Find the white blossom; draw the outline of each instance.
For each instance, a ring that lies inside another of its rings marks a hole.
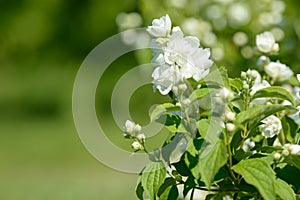
[[[270,32],[267,31],[260,34],[256,35],[256,45],[258,50],[264,53],[268,53],[272,51],[275,44],[275,40],[273,34]]]
[[[283,148],[284,150],[288,150],[290,154],[295,155],[300,155],[300,145],[294,144],[290,144],[288,143],[284,145]]]
[[[156,67],[152,74],[154,87],[158,89],[159,90],[161,94],[165,95],[169,93],[175,85],[176,85],[182,80],[182,76],[180,72],[178,67],[174,65],[170,66],[166,65],[163,65],[159,67]]]
[[[167,15],[165,16],[163,16],[159,19],[154,19],[152,22],[152,26],[148,26],[147,30],[149,34],[150,34],[155,37],[168,37],[169,33],[170,35],[171,27],[171,21],[169,16]]]
[[[168,38],[157,38],[152,40],[150,46],[154,55],[152,62],[155,67],[152,75],[154,87],[159,90],[161,94],[165,95],[169,93],[173,88],[177,88],[178,84],[182,83],[184,79],[192,78],[197,81],[205,77],[209,73],[209,69],[213,63],[210,57],[210,50],[206,49],[200,48],[200,43],[198,38],[193,36],[184,36],[184,35],[179,27],[173,27],[171,31],[171,23],[167,15],[159,19],[153,20],[152,26],[148,27],[148,32],[153,35],[153,30],[157,32],[164,32],[160,37],[167,32]],[[158,37],[159,33],[155,35]],[[160,30],[162,29],[166,32]]]
[[[276,62],[271,62],[265,66],[265,71],[269,76],[273,78],[273,80],[282,82],[287,80],[293,76],[293,72],[289,67],[284,64],[283,64],[278,61]]]
[[[251,91],[254,93],[256,93],[258,90],[266,88],[272,86],[265,80],[261,81],[263,82],[256,82],[255,80],[255,84],[251,87]]]
[[[264,124],[260,125],[262,129],[262,135],[266,138],[272,138],[274,136],[279,134],[282,128],[282,125],[280,119],[273,115],[272,115],[262,120],[262,123]]]
[[[263,81],[262,80],[260,73],[256,70],[251,70],[251,74],[253,79],[255,79],[255,84],[259,84]]]
[[[134,136],[140,133],[141,131],[141,126],[139,124],[135,124],[135,123],[129,120],[128,119],[125,123],[124,130],[125,134],[132,135]]]
[[[255,142],[253,141],[249,138],[247,138],[244,142],[242,148],[245,152],[249,152],[255,145]]]
[[[290,153],[293,155],[300,155],[300,145],[293,144],[289,146],[291,147],[288,149],[290,149]]]
[[[165,62],[169,65],[178,65],[182,74],[183,78],[189,78],[193,77],[197,81],[206,76],[209,72],[209,68],[213,62],[209,59],[210,55],[209,49],[205,49],[199,48],[200,43],[197,37],[189,36],[185,37],[181,31],[177,31],[172,34],[169,42],[164,50],[164,54]]]

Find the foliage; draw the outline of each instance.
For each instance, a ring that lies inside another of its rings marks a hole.
[[[207,51],[200,47],[197,38],[183,35],[180,29],[171,27],[170,17],[167,15],[155,20],[147,30],[155,38],[151,41],[157,45],[152,62],[155,67],[153,74],[154,87],[163,95],[169,94],[172,103],[166,103],[156,106],[150,114],[151,120],[164,124],[171,133],[160,150],[148,153],[146,145],[147,137],[140,140],[139,135],[143,134],[141,128],[136,136],[133,131],[127,131],[125,137],[133,139],[141,145],[133,147],[135,151],[144,151],[149,154],[151,162],[142,170],[140,180],[137,187],[137,196],[142,200],[146,194],[150,199],[175,199],[189,196],[190,199],[196,199],[195,190],[211,192],[205,199],[265,199],[270,200],[278,198],[296,199],[296,194],[300,194],[300,182],[292,177],[285,177],[281,174],[292,173],[300,174],[300,132],[299,128],[300,116],[300,97],[297,82],[290,68],[279,62],[272,62],[268,56],[274,49],[274,41],[270,41],[271,47],[267,52],[257,51],[257,54],[263,54],[265,61],[261,70],[250,69],[241,73],[240,78],[229,78],[225,68],[212,65],[207,57]],[[175,160],[172,156],[175,151],[180,152],[180,158]],[[138,125],[132,122],[130,126],[124,128],[127,130]],[[195,54],[202,55],[201,59],[193,58]],[[258,39],[255,46],[264,45]],[[168,148],[172,142],[177,145]],[[200,70],[202,76],[197,76]],[[273,34],[267,33],[268,37]]]

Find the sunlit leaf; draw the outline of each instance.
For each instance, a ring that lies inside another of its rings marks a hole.
[[[276,199],[275,186],[275,173],[270,166],[267,161],[257,158],[251,158],[253,159],[244,160],[239,162],[239,163],[232,167],[233,170],[244,178],[247,183],[252,185],[256,187],[262,196],[265,200],[272,200]]]
[[[259,98],[278,98],[283,100],[287,100],[291,102],[294,106],[295,105],[295,101],[293,95],[288,91],[282,87],[278,86],[272,86],[270,87],[264,88],[257,91],[256,92],[253,96],[252,98],[254,99]]]
[[[145,191],[152,200],[156,198],[155,197],[159,189],[165,178],[166,174],[166,170],[163,163],[161,162],[152,162],[147,165],[146,166],[143,171],[141,177],[141,184]]]

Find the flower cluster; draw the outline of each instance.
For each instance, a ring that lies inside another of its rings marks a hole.
[[[124,137],[127,138],[134,139],[134,141],[131,146],[135,151],[144,150],[144,146],[145,138],[146,138],[144,133],[142,133],[142,129],[140,125],[133,122],[129,120],[128,119],[125,123],[124,130]]]
[[[168,94],[172,89],[185,79],[192,78],[197,81],[205,77],[209,73],[209,69],[213,62],[210,58],[210,53],[209,49],[200,48],[200,42],[197,37],[189,36],[184,36],[184,35],[179,27],[172,27],[170,17],[167,15],[157,19],[153,20],[152,25],[147,28],[148,33],[154,37],[151,42],[151,46],[154,55],[153,62],[155,69],[152,75],[154,86],[164,95]]]

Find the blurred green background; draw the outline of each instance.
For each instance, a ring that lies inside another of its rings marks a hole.
[[[12,200],[53,199],[59,200],[106,199],[135,199],[134,189],[137,176],[118,172],[105,166],[92,157],[83,146],[74,127],[71,108],[72,102],[72,88],[76,73],[85,57],[93,48],[108,37],[118,32],[115,20],[116,15],[123,10],[132,9],[131,2],[120,0],[115,1],[79,0],[13,0],[11,1],[0,1],[0,115],[0,131],[1,135],[0,144],[0,199]]]
[[[203,1],[181,0],[176,4],[170,0],[161,1],[133,0],[116,0],[110,1],[84,0],[17,0],[5,1],[1,0],[0,5],[0,130],[1,135],[0,144],[0,199],[12,200],[51,199],[61,200],[102,199],[136,199],[134,192],[137,175],[118,172],[107,167],[100,163],[89,154],[81,143],[74,126],[72,116],[72,88],[76,73],[85,57],[100,42],[122,30],[116,24],[115,18],[121,12],[138,12],[144,20],[139,26],[150,24],[152,19],[169,12],[176,25],[181,25],[185,18],[201,16],[203,20],[210,21],[205,14],[207,4],[197,4],[199,10],[194,11],[195,3]],[[109,137],[125,148],[130,146],[130,142],[122,139],[121,131],[116,128],[110,113],[110,95],[114,85],[120,76],[142,60],[140,56],[128,54],[117,61],[107,71],[102,81],[106,85],[97,94],[97,99],[101,99],[97,105],[100,123],[105,124],[106,132],[110,133]],[[283,21],[277,26],[284,30],[287,39],[280,43],[283,50],[279,58],[297,72],[300,71],[299,40],[300,36],[299,21],[299,7],[297,1],[285,1],[285,8]],[[240,69],[244,69],[255,62],[256,57],[245,59],[239,53],[245,47],[236,47],[230,39],[235,32],[240,31],[249,33],[249,45],[253,45],[254,35],[270,27],[261,27],[254,30],[252,26],[244,25],[240,27],[228,27],[222,30],[213,30],[221,42],[226,54],[219,62],[224,64],[235,77]],[[145,124],[147,110],[154,102],[158,103],[165,99],[159,98],[157,93],[153,95],[150,84],[140,89],[133,99],[130,108],[136,111],[133,116],[140,123]],[[183,1],[188,6],[180,7]],[[209,4],[219,4],[219,0]],[[255,10],[255,6],[251,5],[250,9]],[[255,18],[255,14],[250,17]]]

